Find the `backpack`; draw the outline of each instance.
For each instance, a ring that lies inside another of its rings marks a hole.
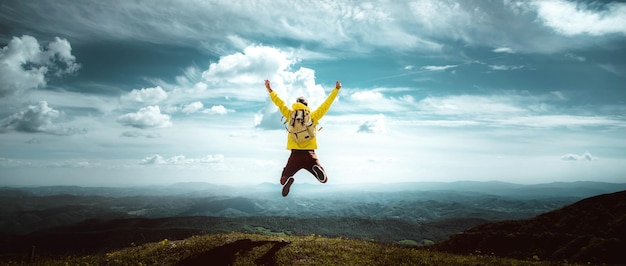
[[[311,119],[309,110],[302,109],[298,109],[292,111],[289,119],[285,122],[286,124],[285,126],[289,134],[289,137],[297,143],[301,143],[315,138],[316,133],[316,129]]]

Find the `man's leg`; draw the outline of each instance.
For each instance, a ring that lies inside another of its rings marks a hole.
[[[293,175],[298,171],[294,169],[294,164],[289,162],[292,162],[292,158],[293,154],[291,155],[289,159],[287,165],[285,166],[281,175],[280,182],[282,186],[283,184],[282,192],[282,196],[285,197],[289,194],[290,188],[294,181]]]
[[[293,184],[294,180],[294,178],[293,177],[289,177],[286,182],[286,183],[283,187],[281,193],[283,197],[285,197],[289,194],[291,185]]]
[[[297,171],[301,169],[301,166],[298,165],[298,160],[297,155],[293,150],[288,160],[286,165],[283,169],[280,180],[281,185],[285,185],[288,179],[292,177]]]
[[[316,177],[318,181],[322,183],[326,183],[328,179],[328,177],[320,162],[319,161],[317,156],[314,151],[309,151],[308,156],[307,164],[305,168],[307,170]]]
[[[285,197],[289,194],[290,188],[294,181],[293,175],[298,171],[304,167],[303,164],[303,157],[306,153],[302,151],[294,151],[292,150],[291,154],[285,167],[281,175],[280,182],[283,187],[282,192],[282,196]]]

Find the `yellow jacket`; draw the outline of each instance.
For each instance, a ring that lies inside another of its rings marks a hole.
[[[311,119],[315,128],[319,121],[327,112],[334,101],[340,89],[335,88],[318,108],[314,111],[310,113]],[[301,103],[297,102],[293,104],[291,110],[284,102],[275,91],[270,92],[270,97],[272,101],[279,109],[282,115],[288,120],[292,111],[295,110],[306,109],[310,111],[309,107]],[[317,149],[317,137],[313,138],[310,140],[301,143],[297,143],[288,136],[287,137],[287,150],[313,150]]]

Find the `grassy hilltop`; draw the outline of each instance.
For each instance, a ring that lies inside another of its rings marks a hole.
[[[555,265],[555,262],[545,262],[532,257],[528,261],[502,258],[481,254],[455,255],[396,245],[383,244],[371,241],[340,238],[328,238],[317,235],[291,236],[278,233],[252,234],[234,233],[195,236],[182,240],[173,241],[165,239],[161,241],[134,246],[99,254],[51,258],[22,258],[21,260],[1,261],[3,265]]]

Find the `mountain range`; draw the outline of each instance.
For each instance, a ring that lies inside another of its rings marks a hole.
[[[464,253],[482,250],[503,256],[538,257],[557,260],[561,258],[596,260],[590,256],[575,257],[565,251],[555,252],[540,246],[541,251],[518,249],[513,251],[490,249],[489,245],[475,245],[475,239],[486,239],[497,232],[509,232],[494,226],[500,223],[515,230],[504,238],[516,236],[534,239],[539,235],[553,242],[548,236],[553,236],[563,241],[567,239],[555,228],[526,226],[537,230],[526,232],[509,224],[516,224],[563,209],[584,198],[626,189],[626,184],[583,182],[524,185],[496,182],[456,182],[452,183],[421,183],[342,185],[297,184],[288,198],[279,196],[280,186],[268,183],[246,186],[230,186],[201,183],[186,183],[167,186],[133,187],[0,187],[0,249],[6,255],[30,254],[35,247],[40,255],[86,254],[168,239],[182,239],[196,235],[235,232],[299,235],[317,234],[329,237],[347,237],[393,244],[426,245],[439,243],[433,247],[443,251]],[[569,231],[569,236],[586,236],[571,243],[583,243],[584,238],[596,244],[599,236]],[[603,241],[601,247],[612,246],[610,241]],[[572,214],[576,217],[597,217],[591,214],[583,216]],[[547,223],[553,223],[558,218],[550,218]],[[496,247],[516,246],[510,243]],[[579,209],[591,209],[591,205]]]

